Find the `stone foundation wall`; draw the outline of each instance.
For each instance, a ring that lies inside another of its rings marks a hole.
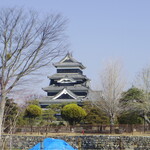
[[[75,148],[79,149],[80,150],[119,150],[117,149],[126,150],[149,150],[150,148],[150,137],[146,136],[142,137],[143,136],[114,136],[103,135],[99,136],[68,136],[50,137],[51,138],[57,138],[65,140],[67,142]],[[10,145],[12,145],[12,147],[17,149],[18,150],[27,150],[43,140],[43,139],[47,138],[43,136],[11,136],[13,137],[7,136],[7,137],[5,136],[7,143],[8,147]]]

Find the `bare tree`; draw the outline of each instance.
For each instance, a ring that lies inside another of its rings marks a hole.
[[[136,99],[133,105],[132,103],[132,110],[134,107],[134,110],[138,110],[142,113],[141,114],[147,123],[150,124],[150,120],[148,116],[150,112],[150,66],[146,66],[148,67],[143,68],[139,74],[138,74],[136,83],[137,87],[143,91],[144,93],[143,100],[142,98],[141,102],[137,102]]]
[[[123,77],[122,70],[122,68],[119,62],[117,61],[112,61],[105,65],[103,72],[102,70],[101,75],[101,93],[99,99],[96,100],[98,101],[94,101],[97,107],[104,111],[106,114],[110,119],[110,125],[114,125],[115,120],[117,115],[120,111],[120,105],[119,101],[122,96],[123,89],[125,85],[125,81]]]
[[[41,68],[46,66],[50,64],[53,59],[61,55],[64,50],[64,39],[65,41],[64,31],[66,23],[66,19],[59,14],[51,14],[47,16],[41,17],[36,13],[32,11],[25,11],[21,9],[13,8],[6,9],[1,9],[0,14],[0,82],[1,86],[0,105],[0,136],[1,138],[2,126],[2,120],[4,112],[5,102],[7,94],[20,82],[22,78],[36,71]]]

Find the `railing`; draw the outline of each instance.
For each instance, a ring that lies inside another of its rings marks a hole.
[[[28,126],[20,127],[16,127],[13,132],[14,133],[37,133],[41,134],[50,133],[72,133],[70,132],[79,133],[83,133],[81,134],[87,133],[98,134],[96,133],[103,134],[107,134],[114,133],[118,134],[127,133],[139,132],[144,133],[149,133],[150,131],[150,125],[138,125],[124,124],[109,126],[111,125],[104,125],[100,124],[102,125],[87,125],[69,126],[48,126],[32,127]]]

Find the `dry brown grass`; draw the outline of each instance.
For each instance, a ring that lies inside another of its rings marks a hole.
[[[32,133],[17,133],[14,135],[23,136],[49,136],[53,137],[60,136],[92,136],[96,135],[96,136],[100,135],[104,135],[117,136],[150,136],[150,132],[144,132],[146,133],[142,132],[135,132],[129,133],[115,134],[100,134],[96,133],[92,134],[91,132],[91,134],[85,133],[84,134],[80,133],[76,133],[70,132],[72,133],[50,133],[46,134]]]

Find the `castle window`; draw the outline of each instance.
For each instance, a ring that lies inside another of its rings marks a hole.
[[[77,73],[82,74],[82,71],[79,69],[57,69],[57,73]]]

